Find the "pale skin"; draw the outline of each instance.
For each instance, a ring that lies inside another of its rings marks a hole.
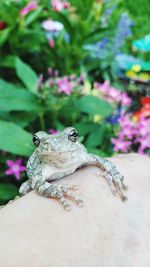
[[[70,209],[70,205],[67,200],[68,197],[80,206],[83,205],[83,200],[81,199],[75,194],[71,191],[77,189],[75,185],[71,184],[52,184],[51,181],[61,179],[68,175],[73,173],[79,168],[86,166],[94,165],[100,168],[101,172],[103,176],[107,181],[113,194],[118,194],[123,202],[127,198],[123,191],[127,189],[123,181],[124,177],[117,169],[114,163],[105,159],[100,157],[93,154],[89,154],[84,146],[79,142],[77,137],[78,135],[76,129],[69,127],[59,133],[54,135],[51,135],[41,131],[36,133],[33,139],[34,144],[36,145],[36,149],[29,159],[27,165],[27,173],[29,180],[22,184],[20,190],[20,194],[24,195],[33,189],[39,194],[43,196],[55,198],[62,204],[65,209]]]
[[[84,199],[84,206],[80,208],[75,205],[69,200],[72,204],[72,208],[70,212],[64,211],[56,199],[51,199],[39,196],[34,190],[23,197],[0,209],[0,267],[7,267],[78,267],[150,267],[150,261],[150,184],[150,161],[149,157],[133,154],[121,155],[110,159],[117,167],[121,173],[125,176],[125,180],[128,187],[128,201],[124,202],[119,201],[118,196],[114,197],[110,192],[108,185],[103,177],[97,176],[98,168],[92,166],[79,169],[74,173],[63,178],[61,184],[68,184],[72,183],[79,187],[78,193],[79,197]],[[51,183],[59,184],[60,180]]]

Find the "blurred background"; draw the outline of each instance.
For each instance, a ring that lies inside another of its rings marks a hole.
[[[34,150],[32,142],[32,135],[39,130],[43,130],[51,134],[55,134],[68,126],[74,126],[78,131],[80,140],[86,147],[88,151],[107,158],[117,153],[135,152],[150,155],[150,32],[149,28],[150,8],[149,0],[124,1],[120,0],[50,0],[33,1],[21,0],[0,0],[0,6],[0,205],[4,204],[17,195],[19,186],[27,179],[25,169],[26,163],[28,158]]]

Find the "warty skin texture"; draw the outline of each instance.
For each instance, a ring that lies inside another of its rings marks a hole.
[[[24,195],[33,189],[39,194],[48,197],[52,197],[58,199],[65,209],[70,209],[70,205],[66,199],[66,197],[71,198],[74,202],[80,206],[84,205],[83,204],[83,200],[77,197],[72,191],[77,189],[76,185],[68,184],[52,184],[51,181],[57,180],[75,172],[77,169],[85,166],[94,165],[100,168],[101,172],[101,175],[103,175],[107,181],[110,187],[113,194],[119,194],[123,202],[127,198],[124,194],[124,190],[126,190],[126,187],[123,182],[124,178],[119,172],[114,164],[110,161],[93,154],[89,154],[84,146],[78,141],[76,129],[72,127],[68,127],[58,134],[52,135],[46,133],[41,131],[37,132],[33,138],[33,142],[36,144],[36,149],[30,157],[27,163],[27,173],[29,180],[22,184],[19,191],[23,195]]]

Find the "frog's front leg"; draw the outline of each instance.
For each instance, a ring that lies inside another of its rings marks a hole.
[[[51,184],[50,182],[44,181],[38,177],[38,179],[35,177],[32,181],[32,189],[36,189],[34,190],[40,195],[47,197],[51,197],[56,199],[62,204],[65,209],[70,210],[70,205],[66,199],[66,197],[69,198],[74,201],[77,205],[82,206],[83,204],[83,200],[82,200],[75,195],[75,194],[70,191],[73,190],[77,190],[77,188],[75,185],[65,184]],[[64,178],[63,177],[67,174],[59,174],[59,178],[57,174],[56,179]],[[52,178],[54,181],[54,174]]]
[[[103,172],[102,174],[106,179],[111,189],[114,194],[117,192],[118,192],[122,200],[123,201],[127,200],[126,194],[125,196],[124,194],[124,190],[128,189],[127,188],[124,184],[123,179],[124,181],[124,176],[118,171],[116,166],[110,161],[100,157],[96,155],[90,154],[89,155],[88,164],[91,165],[95,165],[99,167]]]
[[[19,189],[19,193],[22,195],[24,195],[28,193],[32,190],[31,186],[31,182],[32,181],[28,180],[22,184]]]

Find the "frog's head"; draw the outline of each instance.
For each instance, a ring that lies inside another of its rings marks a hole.
[[[33,137],[33,141],[34,145],[39,149],[37,150],[42,150],[43,152],[47,150],[52,152],[53,151],[67,151],[74,147],[75,150],[76,143],[78,139],[78,134],[76,129],[72,127],[68,127],[63,130],[63,131],[56,134],[47,134],[46,132],[40,131],[36,133]]]

